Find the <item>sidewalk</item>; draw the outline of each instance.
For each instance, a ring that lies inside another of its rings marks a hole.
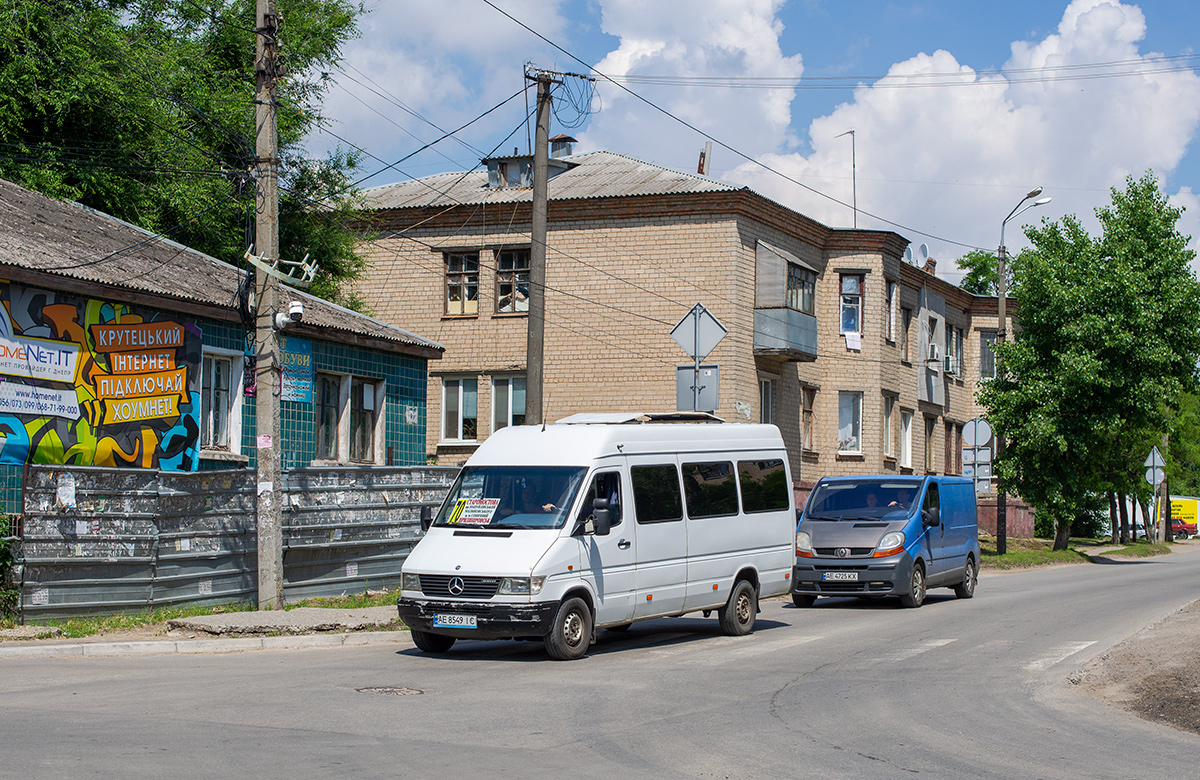
[[[394,605],[359,609],[331,609],[310,607],[281,611],[247,611],[183,618],[169,621],[167,633],[154,635],[141,634],[103,635],[78,639],[39,639],[0,641],[0,659],[13,658],[81,657],[224,653],[258,650],[391,644],[404,648],[413,646],[408,631],[393,629],[399,625]],[[387,627],[394,630],[376,630]]]

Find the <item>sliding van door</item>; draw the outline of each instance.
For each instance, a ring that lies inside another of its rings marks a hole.
[[[678,465],[674,457],[649,455],[627,457],[633,498],[633,513],[637,537],[637,566],[634,617],[677,614],[683,610],[686,585],[687,536],[683,518],[683,507]]]

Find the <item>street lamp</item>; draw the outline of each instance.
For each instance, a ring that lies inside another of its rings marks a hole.
[[[1044,189],[1039,186],[1027,193],[1002,222],[1000,243],[997,256],[998,264],[997,296],[998,300],[998,322],[997,343],[1003,343],[1006,339],[1007,325],[1006,302],[1006,249],[1004,237],[1005,227],[1010,220],[1031,208],[1047,204],[1051,201],[1050,197],[1038,198]],[[1007,508],[1006,493],[998,483],[997,510],[997,554],[1005,554],[1007,546]],[[996,460],[999,461],[1003,455],[1005,442],[1002,432],[996,428]]]

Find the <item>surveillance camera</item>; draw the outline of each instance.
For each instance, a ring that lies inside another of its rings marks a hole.
[[[303,319],[304,313],[304,308],[302,302],[298,301],[292,301],[289,306],[288,315],[291,321],[295,322],[299,322]]]

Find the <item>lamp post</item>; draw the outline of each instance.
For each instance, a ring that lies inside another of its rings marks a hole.
[[[1043,190],[1042,186],[1038,186],[1027,193],[1002,222],[1000,243],[997,256],[998,264],[997,296],[998,300],[998,323],[997,342],[1002,344],[1006,339],[1007,325],[1006,302],[1006,249],[1003,231],[1010,220],[1031,208],[1047,204],[1051,201],[1050,197],[1040,198],[1030,203],[1026,202],[1039,197]],[[998,479],[997,512],[997,554],[1005,554],[1007,546],[1007,507],[1006,494]],[[996,427],[996,462],[1003,457],[1005,440],[1002,432]]]

